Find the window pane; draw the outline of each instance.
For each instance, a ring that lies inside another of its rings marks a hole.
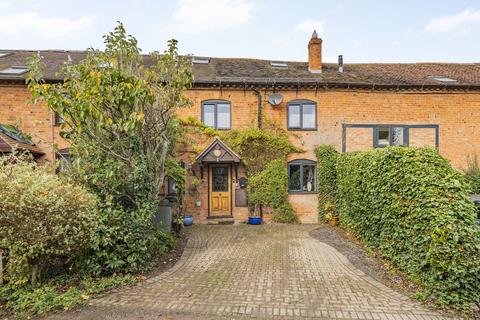
[[[289,185],[289,190],[296,191],[301,191],[300,174],[301,166],[299,165],[290,165],[289,168],[290,168]]]
[[[305,104],[307,105],[303,105],[303,115],[302,113],[303,119],[303,128],[308,129],[313,129],[316,127],[315,120],[316,120],[315,113],[315,105],[309,104]]]
[[[392,130],[392,145],[397,146],[403,146],[404,144],[404,128],[400,127],[393,127]]]
[[[300,128],[300,105],[289,105],[288,108],[288,127],[291,128]]]
[[[389,128],[387,127],[380,127],[379,129],[378,127],[378,132],[377,141],[378,145],[383,146],[388,146],[389,144]]]
[[[203,107],[203,120],[204,124],[210,127],[214,127],[215,125],[215,119],[214,112],[215,106],[210,104],[205,104]]]
[[[230,104],[217,104],[217,128],[225,129],[229,129],[230,127]]]
[[[303,165],[303,173],[302,190],[308,192],[314,191],[315,190],[315,186],[314,181],[315,181],[314,177],[315,173],[315,166],[313,165]]]

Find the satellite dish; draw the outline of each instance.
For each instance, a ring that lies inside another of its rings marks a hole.
[[[276,106],[280,104],[283,100],[283,96],[281,94],[277,93],[273,93],[268,99],[268,101],[272,106]]]

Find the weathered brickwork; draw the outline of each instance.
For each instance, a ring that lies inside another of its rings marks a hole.
[[[45,153],[44,159],[51,161],[54,157],[54,150],[62,149],[68,146],[67,142],[59,136],[60,128],[57,126],[52,126],[54,119],[53,113],[42,104],[31,104],[31,96],[26,87],[13,85],[14,86],[0,86],[0,123],[14,125],[19,129],[32,136],[32,139]]]
[[[286,129],[287,125],[286,103],[296,99],[308,99],[317,102],[317,131],[289,131],[291,141],[306,152],[290,155],[288,160],[301,159],[315,160],[314,149],[318,144],[329,144],[334,146],[340,151],[342,147],[342,125],[349,124],[439,125],[439,152],[451,161],[453,165],[459,169],[466,168],[467,158],[478,154],[480,135],[478,124],[480,117],[480,94],[471,92],[444,92],[412,91],[408,92],[357,90],[311,90],[276,90],[285,97],[281,105],[273,106],[264,101],[273,91],[262,90],[262,111],[265,121],[271,121]],[[52,113],[42,105],[31,105],[29,101],[30,97],[25,86],[0,86],[0,123],[16,124],[23,131],[32,135],[34,141],[45,150],[47,161],[53,158],[52,144],[64,149],[67,145],[58,135],[59,127],[52,127]],[[230,100],[232,127],[238,129],[257,125],[257,97],[251,90],[223,89],[196,89],[188,91],[187,95],[193,102],[192,106],[179,112],[181,117],[193,116],[201,120],[201,104],[203,100],[217,99]],[[193,213],[196,222],[204,221],[208,215],[208,170],[204,168],[203,184],[199,188],[198,192],[187,192],[187,213]],[[372,128],[347,128],[345,139],[347,151],[365,150],[373,147],[373,135]],[[316,222],[317,200],[316,195],[300,195],[290,195],[292,204],[303,222]],[[435,129],[411,128],[409,132],[411,146],[435,146]],[[244,220],[249,212],[246,207],[235,207],[234,191],[232,193],[232,212],[235,219]],[[194,158],[194,152],[180,156],[190,164]],[[238,178],[245,176],[244,168],[240,166],[238,172]],[[232,191],[238,187],[238,181],[232,180]],[[199,178],[200,167],[194,164],[194,170]],[[196,200],[200,200],[200,208],[195,205]]]

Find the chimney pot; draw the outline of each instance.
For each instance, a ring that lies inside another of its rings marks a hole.
[[[315,29],[310,40],[308,44],[308,67],[310,72],[315,73],[321,73],[322,71],[322,39],[318,37],[316,30]]]

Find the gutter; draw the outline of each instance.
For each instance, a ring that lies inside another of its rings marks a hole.
[[[251,90],[256,94],[258,101],[257,109],[258,117],[258,128],[261,129],[262,127],[262,97],[260,91],[255,88],[257,87],[252,86]]]

